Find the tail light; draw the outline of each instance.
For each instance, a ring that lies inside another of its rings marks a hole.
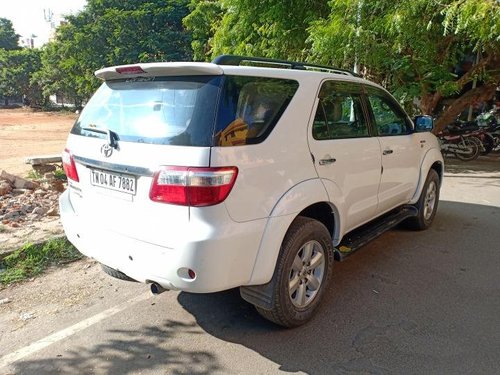
[[[198,207],[215,205],[224,201],[229,194],[235,182],[239,170],[235,167],[206,168],[190,167],[164,167],[155,173],[149,195],[151,200],[158,202],[187,206],[193,206]]]
[[[79,178],[73,156],[69,150],[65,149],[62,154],[62,158],[63,168],[65,173],[67,177],[68,178],[74,181],[79,182]]]

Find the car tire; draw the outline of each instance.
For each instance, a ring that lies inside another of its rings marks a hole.
[[[431,169],[428,174],[419,199],[415,206],[418,210],[417,216],[409,218],[404,222],[409,229],[418,230],[425,230],[431,225],[437,210],[439,199],[440,180],[437,172],[433,169]]]
[[[101,264],[101,267],[104,272],[110,276],[114,278],[126,281],[137,282],[136,280],[131,278],[125,274],[119,271],[107,266],[103,264]]]
[[[291,225],[283,241],[273,277],[271,281],[272,292],[271,310],[256,306],[257,311],[265,318],[279,325],[286,327],[294,327],[304,324],[312,318],[316,311],[331,279],[333,263],[334,260],[332,238],[326,227],[318,221],[310,218],[297,217]]]

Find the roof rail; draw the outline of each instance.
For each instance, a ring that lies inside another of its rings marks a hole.
[[[290,69],[305,70],[310,70],[334,73],[358,77],[362,77],[360,75],[351,71],[343,69],[327,66],[292,61],[258,57],[252,57],[233,55],[218,55],[212,62],[213,64],[222,65],[230,65],[241,66],[243,61],[249,65],[259,65],[279,67],[286,67]]]

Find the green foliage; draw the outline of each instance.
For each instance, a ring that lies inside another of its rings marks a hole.
[[[380,0],[375,2],[342,0],[331,0],[329,16],[311,23],[309,40],[312,44],[312,59],[348,68],[354,64],[355,60],[363,67],[366,76],[381,83],[393,91],[404,101],[411,101],[416,97],[423,98],[437,93],[441,97],[459,93],[463,87],[474,79],[475,75],[471,73],[459,80],[455,72],[464,58],[474,56],[473,49],[480,49],[485,59],[483,81],[498,80],[498,73],[494,73],[496,56],[499,52],[499,31],[500,13],[498,4],[490,0],[447,0],[443,1],[427,0]],[[432,106],[423,110],[432,111]]]
[[[94,76],[94,71],[106,66],[119,65],[140,62],[171,61],[191,60],[191,37],[182,24],[182,20],[188,13],[188,0],[158,0],[153,2],[148,0],[89,0],[84,10],[77,14],[67,18],[67,23],[58,28],[55,40],[45,47],[42,58],[43,68],[36,76],[37,81],[42,84],[46,95],[58,92],[72,98],[77,106],[91,95],[100,84]]]
[[[19,34],[16,34],[11,21],[5,18],[0,18],[0,49],[10,50],[19,49],[18,42],[19,38]]]
[[[28,49],[8,50],[0,49],[0,97],[22,96],[25,95],[27,99],[34,103],[39,103],[42,99],[41,87],[36,82],[32,82],[32,75],[41,68],[40,50],[34,49]]]
[[[212,38],[212,55],[231,53],[245,55],[295,59],[304,59],[307,55],[307,28],[312,21],[327,14],[328,9],[326,0],[285,0],[281,1],[271,0],[256,1],[252,0],[220,0],[225,12]]]
[[[70,244],[68,240],[64,239],[55,239],[39,245],[27,244],[13,253],[3,259],[0,264],[0,283],[5,284],[23,280],[37,275],[44,271],[47,267],[58,264],[70,262],[82,258],[81,254]]]
[[[67,177],[63,169],[57,169],[54,171],[54,175],[56,179],[61,179],[59,180],[67,181]]]
[[[446,34],[455,35],[461,35],[467,38],[472,44],[475,50],[484,48],[487,49],[497,49],[498,54],[500,38],[500,2],[493,0],[463,0],[459,1],[452,1],[441,11],[444,16],[443,26]]]
[[[209,61],[212,53],[212,44],[213,36],[220,25],[224,13],[222,5],[219,0],[192,0],[189,7],[190,7],[191,13],[182,20],[185,26],[192,34],[192,40],[191,45],[193,52],[193,57],[194,61]]]
[[[43,174],[41,174],[33,169],[30,169],[25,177],[31,180],[39,180],[44,178]],[[57,168],[53,173],[55,178],[63,181],[67,181],[67,177],[63,169],[61,168]]]

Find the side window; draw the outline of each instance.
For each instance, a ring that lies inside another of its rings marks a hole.
[[[222,90],[216,124],[214,144],[220,146],[235,146],[260,143],[268,136],[284,112],[297,90],[299,85],[297,81],[293,80],[245,76],[226,76]]]
[[[411,128],[404,113],[390,100],[384,97],[370,94],[369,96],[369,100],[372,110],[374,123],[379,135],[383,136],[402,135],[411,133]]]
[[[368,129],[363,113],[361,104],[360,93],[352,93],[343,90],[342,84],[336,84],[332,82],[325,82],[320,90],[318,106],[316,112],[312,130],[314,139],[320,140],[365,137],[369,136]]]

